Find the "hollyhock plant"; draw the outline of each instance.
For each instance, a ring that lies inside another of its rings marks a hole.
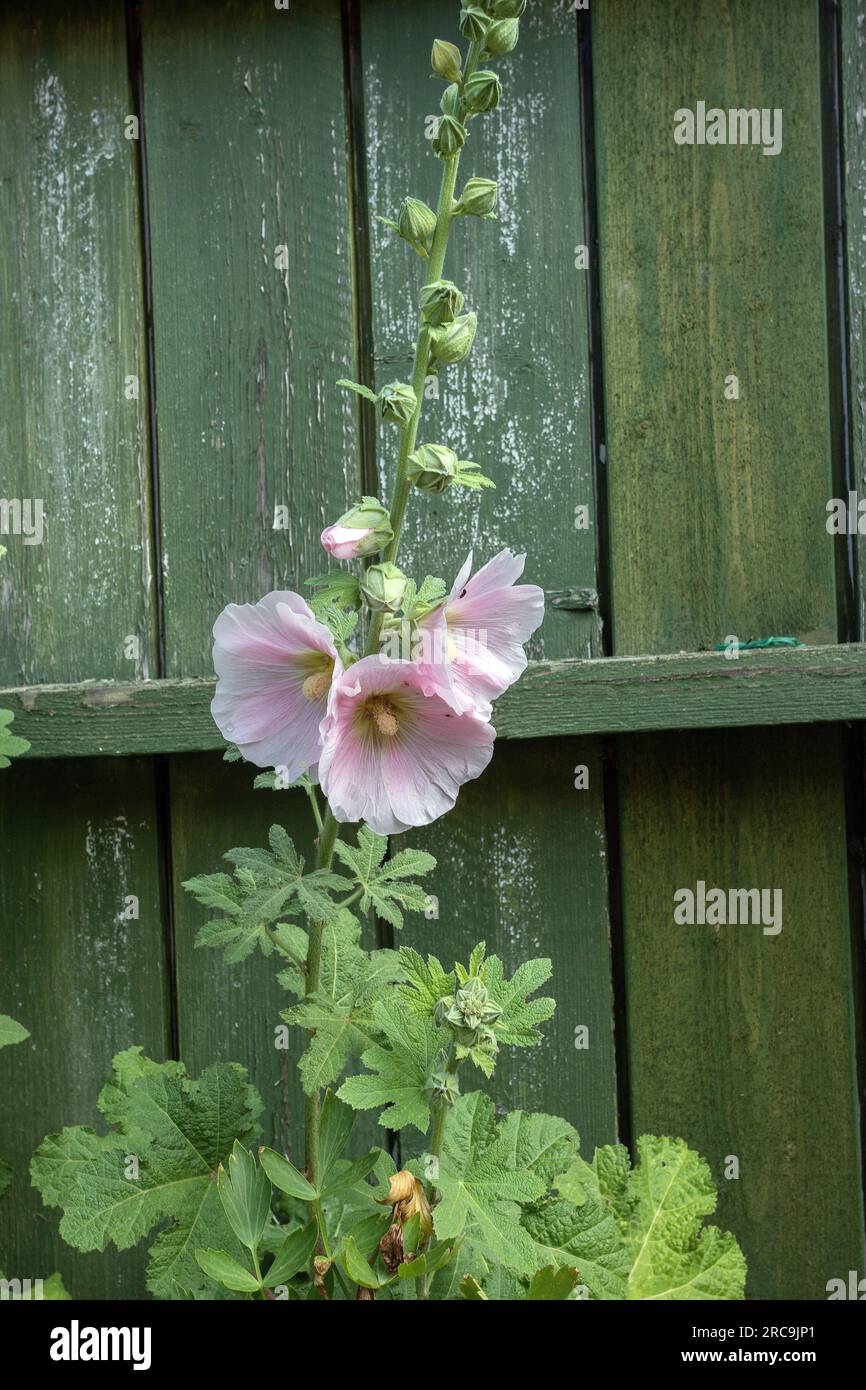
[[[292,591],[274,591],[255,604],[229,604],[214,624],[213,662],[219,679],[210,710],[225,739],[237,746],[244,757],[259,767],[282,766],[289,781],[317,767],[321,743],[319,728],[326,711],[332,680],[343,668],[331,631],[317,619],[305,600]]]
[[[418,444],[428,376],[462,363],[473,348],[476,313],[463,313],[464,292],[443,276],[448,239],[455,219],[490,217],[498,197],[495,182],[475,177],[457,192],[459,157],[475,121],[500,102],[501,81],[483,65],[515,47],[526,0],[478,0],[459,11],[467,51],[439,40],[431,64],[447,83],[430,149],[443,164],[438,210],[407,198],[393,227],[424,260],[411,381],[382,386],[339,380],[399,433],[390,506],[367,496],[321,533],[331,560],[353,563],[306,582],[316,592],[309,605],[294,592],[273,592],[255,604],[229,605],[214,625],[215,721],[245,759],[283,774],[261,773],[254,785],[278,791],[301,773],[317,770],[319,787],[303,778],[315,822],[315,863],[308,866],[281,823],[271,826],[268,845],[229,850],[233,873],[200,874],[183,885],[218,918],[203,925],[197,943],[221,948],[232,965],[259,951],[280,961],[279,986],[291,996],[279,1017],[300,1030],[304,1171],[272,1148],[249,1149],[254,1131],[220,1102],[209,1136],[201,1104],[188,1128],[203,1135],[206,1168],[179,1150],[170,1175],[176,1187],[197,1183],[170,1233],[175,1260],[153,1259],[150,1288],[158,1295],[303,1300],[653,1298],[741,1298],[746,1266],[732,1235],[699,1224],[716,1200],[708,1166],[680,1140],[641,1138],[634,1173],[625,1149],[606,1149],[592,1166],[580,1157],[576,1132],[566,1119],[518,1112],[498,1119],[492,1098],[465,1086],[472,1075],[491,1077],[505,1048],[537,1045],[554,1000],[534,997],[551,972],[549,960],[526,960],[512,977],[476,936],[457,893],[445,909],[469,938],[464,960],[448,967],[409,948],[364,949],[362,917],[397,932],[410,911],[438,918],[438,900],[421,881],[437,867],[431,853],[386,839],[430,824],[452,809],[463,785],[484,773],[494,751],[493,703],[527,667],[524,645],[543,622],[543,591],[520,581],[526,557],[504,548],[473,575],[471,553],[450,588],[436,575],[414,578],[397,566],[401,532],[410,498],[445,509],[469,490],[494,487],[475,462],[459,458],[450,439]],[[90,1191],[81,1177],[81,1139],[64,1166],[56,1162],[57,1136],[36,1171],[53,1200],[83,1205],[74,1229],[92,1231],[94,1211],[114,1219],[117,1139],[108,1136]],[[344,1159],[356,1110],[375,1110],[385,1131],[415,1127],[413,1171],[399,1171],[384,1148]],[[660,1209],[684,1210],[698,1190],[701,1210],[677,1230],[674,1254]],[[171,1117],[196,1104],[194,1083],[172,1071],[159,1085],[178,1088]],[[245,1085],[234,1068],[208,1082],[207,1093],[230,1096]],[[138,1062],[118,1068],[142,1089],[155,1080]],[[603,1184],[613,1172],[620,1196],[615,1221]],[[494,875],[479,853],[470,868],[490,889]],[[462,826],[463,846],[471,844],[472,817]],[[202,1201],[211,1205],[198,1242]],[[270,1046],[271,1018],[260,1023]]]
[[[480,775],[491,759],[495,732],[487,721],[472,712],[458,714],[446,700],[429,690],[421,666],[409,661],[391,661],[374,654],[352,665],[334,685],[319,770],[321,786],[337,822],[365,821],[378,834],[389,835],[432,822],[453,807],[461,784]]]
[[[419,622],[423,638],[432,638],[422,646],[422,659],[436,689],[460,711],[476,709],[489,717],[492,702],[520,677],[528,662],[523,646],[542,623],[544,615],[544,591],[536,585],[516,584],[523,572],[526,556],[504,549],[471,577],[472,552],[459,572],[446,601]]]

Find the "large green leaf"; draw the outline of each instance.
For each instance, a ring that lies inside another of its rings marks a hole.
[[[528,1233],[520,1226],[520,1206],[542,1198],[547,1184],[537,1172],[516,1168],[517,1138],[523,1117],[517,1111],[498,1127],[491,1099],[478,1092],[459,1097],[449,1112],[437,1183],[440,1199],[433,1216],[437,1238],[444,1241],[464,1235],[487,1257],[522,1275],[531,1275],[542,1262]]]
[[[682,1140],[643,1135],[637,1142],[638,1161],[628,1183],[625,1223],[626,1240],[630,1259],[629,1298],[666,1300],[743,1299],[746,1273],[745,1259],[733,1236],[714,1227],[702,1228],[702,1220],[716,1209],[717,1193],[708,1164]]]
[[[334,847],[338,856],[349,869],[357,886],[362,890],[360,909],[366,913],[371,906],[380,917],[396,928],[403,927],[403,910],[424,911],[429,901],[429,893],[412,879],[430,873],[436,866],[436,858],[423,851],[404,849],[385,861],[388,841],[365,825],[357,831],[357,846],[352,846],[338,839]]]
[[[430,1018],[409,1015],[398,999],[386,997],[379,1000],[373,1008],[373,1020],[385,1040],[364,1051],[362,1059],[370,1073],[347,1078],[338,1092],[338,1097],[356,1109],[383,1108],[379,1118],[379,1124],[395,1129],[411,1124],[426,1134],[430,1118],[430,1097],[428,1085],[437,1055],[446,1039],[443,1030],[437,1029]]]
[[[254,1136],[262,1103],[239,1065],[220,1064],[208,1068],[197,1081],[189,1078],[180,1062],[153,1063],[136,1047],[114,1058],[113,1078],[100,1095],[99,1106],[114,1130],[101,1136],[86,1127],[73,1127],[43,1140],[31,1163],[32,1178],[47,1205],[63,1207],[60,1231],[66,1241],[80,1250],[103,1250],[110,1241],[121,1250],[130,1247],[166,1220],[170,1222],[150,1247],[148,1287],[157,1297],[174,1297],[180,1290],[195,1297],[214,1297],[219,1291],[194,1259],[196,1248],[221,1250],[240,1261],[244,1253],[227,1220],[217,1191],[216,1172],[237,1138],[244,1145]]]

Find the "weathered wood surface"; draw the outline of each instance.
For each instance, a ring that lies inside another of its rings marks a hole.
[[[617,655],[708,647],[735,633],[741,640],[775,634],[821,644],[837,640],[833,544],[825,529],[827,500],[833,496],[828,419],[818,0],[754,4],[749,0],[620,0],[597,8],[592,17],[598,181],[600,266],[613,602],[613,649]],[[767,157],[757,145],[677,146],[673,138],[675,110],[694,106],[699,97],[710,107],[783,108],[783,150]],[[740,399],[725,399],[726,377],[738,376]]]
[[[3,249],[0,259],[0,377],[4,389],[0,421],[0,500],[29,505],[32,521],[43,504],[43,542],[33,545],[0,513],[0,544],[7,548],[0,570],[0,680],[17,683],[102,677],[130,679],[155,675],[146,413],[135,143],[123,137],[129,107],[123,5],[80,6],[65,0],[38,5],[6,4],[0,14],[0,219]],[[127,378],[139,381],[139,399],[127,399]]]
[[[833,444],[826,344],[818,3],[764,4],[625,0],[593,13],[596,116],[615,652],[621,654],[714,644],[728,636],[792,635],[827,643],[838,633],[833,544],[825,526]],[[674,1130],[707,1152],[723,1191],[723,1213],[747,1249],[751,1297],[826,1297],[825,1281],[862,1261],[862,1212],[855,1118],[858,1085],[851,1019],[852,941],[846,866],[842,743],[834,730],[809,729],[618,740],[620,847],[632,1133]],[[786,924],[779,939],[752,928],[674,925],[672,893],[701,879],[711,886],[783,888]],[[672,113],[699,98],[711,106],[783,107],[783,154],[767,157],[756,147],[675,145]],[[728,1154],[741,1159],[737,1183],[721,1178]],[[724,398],[725,375],[739,375],[740,400]]]
[[[340,7],[338,0],[294,0],[288,10],[244,0],[156,0],[143,10],[143,64],[152,246],[167,675],[210,675],[211,623],[226,603],[254,601],[273,588],[301,589],[303,580],[328,568],[318,541],[322,527],[339,515],[360,484],[352,401],[334,382],[353,373],[354,338]]]
[[[847,324],[848,412],[850,419],[852,458],[852,483],[860,498],[866,498],[866,4],[861,0],[844,0],[840,10],[841,74],[841,109],[845,236],[845,262],[847,270]],[[856,598],[856,614],[860,633],[866,631],[866,539],[858,534],[855,541],[859,580]],[[843,539],[836,545],[848,545]]]
[[[866,715],[866,645],[741,652],[736,660],[714,653],[530,663],[520,682],[496,703],[493,720],[499,738],[515,739],[708,727],[735,727],[862,720]],[[190,752],[224,747],[210,714],[214,680],[193,680],[30,687],[0,690],[0,705],[15,711],[15,729],[32,741],[29,758]]]
[[[104,1129],[95,1100],[110,1076],[113,1054],[136,1044],[160,1062],[170,1055],[169,1000],[161,890],[161,853],[154,813],[154,772],[149,761],[129,759],[14,766],[3,772],[0,799],[2,970],[0,977],[0,1009],[22,1022],[32,1034],[22,1045],[0,1049],[0,1158],[13,1166],[14,1180],[0,1203],[0,1266],[7,1277],[46,1277],[59,1269],[73,1297],[144,1297],[144,1246],[129,1254],[80,1255],[62,1241],[57,1231],[59,1212],[46,1210],[29,1180],[29,1161],[42,1139],[68,1125],[85,1124]]]
[[[623,819],[621,856],[625,911],[628,1050],[633,1131],[682,1134],[707,1157],[720,1189],[719,1222],[741,1240],[749,1265],[748,1293],[751,1298],[826,1299],[826,1281],[863,1267],[857,1098],[852,1072],[853,1025],[844,802],[839,775],[840,738],[838,729],[811,730],[807,754],[802,731],[792,730],[661,735],[622,741],[618,752]],[[710,887],[765,887],[782,891],[782,931],[765,936],[761,925],[675,925],[674,891],[695,886],[700,879]],[[739,1161],[739,1177],[724,1177],[731,1155]]]

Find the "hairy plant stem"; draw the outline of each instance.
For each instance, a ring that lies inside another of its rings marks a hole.
[[[431,1141],[430,1155],[437,1160],[437,1179],[438,1177],[438,1163],[441,1157],[444,1141],[448,1115],[452,1107],[446,1099],[440,1098],[433,1105],[433,1129]],[[456,1075],[459,1065],[456,1055],[456,1046],[452,1043],[445,1069],[448,1074]],[[429,1293],[429,1276],[425,1275],[420,1282],[419,1297],[427,1300]],[[435,1204],[437,1193],[435,1179],[431,1185],[431,1205]]]
[[[411,382],[416,398],[415,411],[401,433],[394,490],[390,515],[393,538],[383,556],[386,561],[396,561],[410,489],[407,473],[407,461],[415,446],[422,409],[426,377],[430,359],[431,331],[423,322],[418,331]],[[460,158],[460,151],[444,161],[437,210],[437,220],[428,260],[425,285],[441,279],[453,216],[454,195]],[[307,1098],[305,1109],[305,1166],[309,1181],[315,1185],[318,1166],[319,1136],[319,1095],[315,1093]],[[312,994],[318,989],[321,963],[322,938],[325,922],[311,924],[306,974],[306,994]],[[329,806],[318,836],[317,867],[330,868],[338,827]],[[383,617],[381,611],[372,614],[364,655],[375,654],[379,646]],[[470,44],[462,78],[463,82],[477,67],[483,45],[479,39]]]

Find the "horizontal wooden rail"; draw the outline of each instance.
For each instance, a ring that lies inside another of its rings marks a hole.
[[[774,725],[866,719],[866,644],[741,652],[737,660],[710,653],[531,663],[519,683],[496,703],[494,723],[501,738],[523,738],[703,728]],[[31,740],[29,757],[116,756],[211,750],[224,746],[208,712],[215,682],[201,679],[127,683],[98,682],[0,689],[0,707],[15,711],[15,732]]]

